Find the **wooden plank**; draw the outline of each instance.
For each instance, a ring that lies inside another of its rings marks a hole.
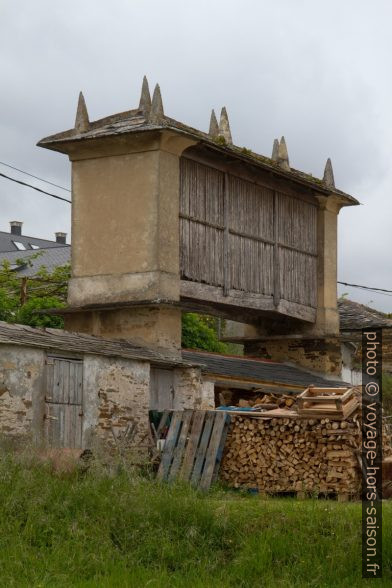
[[[170,414],[168,410],[164,410],[161,417],[159,424],[156,431],[157,439],[159,439],[162,431],[165,426],[166,426],[169,415]]]
[[[225,173],[224,180],[224,226],[223,249],[223,295],[227,296],[230,289],[230,280],[229,237],[229,180],[228,175],[229,174]]]
[[[278,243],[278,213],[277,194],[274,190],[273,205],[273,237],[274,241],[273,262],[273,288],[274,304],[277,308],[281,297],[280,276],[279,246]]]
[[[181,432],[179,436],[178,441],[173,453],[173,459],[167,480],[171,481],[175,479],[180,469],[181,464],[183,459],[184,451],[185,446],[188,439],[188,435],[193,414],[194,410],[185,410],[183,415]]]
[[[214,422],[216,412],[208,411],[205,417],[203,431],[197,452],[192,474],[191,477],[191,483],[196,486],[198,486],[203,469],[205,461],[206,455],[206,451],[209,443]]]
[[[162,480],[166,480],[168,476],[173,457],[173,452],[176,445],[182,423],[183,413],[182,411],[173,411],[172,418],[169,430],[166,438],[165,445],[163,450],[161,462],[159,467],[157,477]]]
[[[212,482],[216,467],[218,455],[218,452],[221,446],[222,437],[227,421],[227,413],[217,411],[215,415],[212,432],[206,453],[206,457],[201,476],[199,487],[203,490],[208,490]]]
[[[189,480],[192,473],[194,463],[203,427],[206,411],[198,410],[194,412],[193,422],[190,435],[184,455],[182,466],[179,475],[180,479],[187,481]]]
[[[229,430],[231,419],[230,415],[227,412],[226,415],[223,432],[222,432],[220,444],[217,451],[215,467],[212,479],[212,483],[216,482],[218,478],[219,470],[223,455],[226,440]]]

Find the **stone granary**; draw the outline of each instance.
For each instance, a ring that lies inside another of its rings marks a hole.
[[[179,355],[181,339],[181,311],[187,310],[199,311],[238,321],[243,325],[233,339],[245,342],[245,352],[257,356],[259,339],[280,340],[279,346],[295,343],[299,363],[306,354],[303,341],[322,341],[323,345],[312,345],[313,369],[338,374],[340,348],[336,338],[339,332],[336,285],[337,216],[342,207],[358,204],[357,200],[336,188],[331,163],[328,159],[323,178],[319,179],[291,168],[284,138],[274,142],[272,157],[265,157],[233,144],[227,112],[223,107],[219,124],[213,111],[208,132],[201,132],[165,115],[160,89],[156,85],[152,99],[145,77],[138,108],[90,122],[84,98],[80,95],[74,128],[41,140],[37,145],[69,155],[72,165],[72,276],[69,288],[69,307],[64,310],[66,329],[110,337],[130,338],[144,344],[159,346]]]
[[[181,313],[190,309],[241,322],[245,353],[257,355],[255,340],[282,338],[297,345],[296,355],[280,359],[301,365],[304,352],[303,340],[328,340],[332,353],[315,350],[311,370],[325,373],[337,346],[329,342],[337,340],[339,329],[336,293],[337,215],[342,206],[357,205],[357,200],[335,188],[330,160],[321,181],[290,167],[284,138],[275,142],[270,159],[233,145],[226,109],[222,109],[219,125],[213,112],[207,134],[165,116],[159,86],[155,88],[152,101],[145,78],[138,108],[90,123],[84,98],[80,95],[74,128],[39,141],[39,145],[68,155],[72,163],[72,268],[67,307],[60,312],[64,314],[66,331],[32,329],[0,324],[0,430],[11,433],[19,427],[56,446],[88,446],[92,434],[109,439],[125,432],[128,422],[137,420],[141,435],[148,430],[148,411],[176,408],[214,408],[219,390],[234,395],[258,389],[297,393],[317,377],[275,361],[225,360],[181,351]]]

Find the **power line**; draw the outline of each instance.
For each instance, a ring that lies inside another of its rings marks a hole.
[[[369,290],[384,292],[388,293],[392,293],[392,290],[385,289],[373,287],[364,286],[362,285],[354,284],[338,281],[339,284],[347,286],[356,287]]]
[[[26,175],[56,187],[66,191],[71,192],[71,190],[67,188],[61,186],[52,182],[39,177],[20,169],[16,167],[1,161],[0,160],[0,164],[15,170]]]
[[[380,293],[385,295],[389,295],[392,294],[392,290],[385,289],[366,286],[355,284],[348,283],[340,281],[338,281],[338,284],[361,289],[374,292],[376,293]]]
[[[41,193],[48,195],[52,197],[66,202],[71,203],[71,200],[62,197],[48,192],[41,189],[30,184],[21,181],[10,177],[0,172],[0,176],[9,180],[17,183],[24,186],[29,187]]]

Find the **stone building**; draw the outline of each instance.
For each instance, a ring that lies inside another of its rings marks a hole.
[[[180,358],[122,340],[110,340],[90,335],[69,332],[57,329],[41,329],[0,322],[0,435],[26,438],[40,446],[76,448],[91,448],[97,439],[109,447],[124,436],[129,427],[137,426],[132,443],[140,448],[151,445],[149,418],[151,411],[161,411],[167,409],[212,409],[222,403],[221,394],[232,403],[255,392],[297,394],[310,384],[326,386],[336,383],[292,366],[265,361],[184,350]]]
[[[69,289],[69,307],[64,311],[67,329],[110,337],[128,337],[148,345],[159,345],[178,354],[180,349],[181,315],[182,310],[201,311],[237,321],[237,328],[231,339],[244,342],[246,354],[261,355],[267,344],[271,358],[286,357],[307,367],[310,345],[315,368],[338,375],[340,346],[338,341],[339,325],[337,306],[337,217],[341,207],[359,204],[356,199],[336,188],[331,163],[328,159],[322,180],[290,167],[285,139],[275,140],[271,158],[233,144],[226,108],[222,109],[219,125],[213,110],[207,134],[166,116],[158,84],[151,100],[147,80],[144,78],[139,106],[132,110],[90,122],[84,98],[80,95],[74,128],[41,140],[37,145],[68,155],[72,165],[72,276]]]
[[[84,98],[80,95],[74,128],[41,140],[37,145],[69,155],[72,165],[72,268],[67,307],[58,312],[64,314],[66,331],[40,330],[1,324],[0,328],[0,430],[30,434],[55,446],[87,446],[94,434],[109,441],[115,432],[122,433],[130,420],[137,421],[141,438],[148,433],[148,410],[215,407],[218,389],[243,390],[270,389],[297,392],[310,383],[327,384],[339,378],[341,362],[336,287],[337,214],[341,208],[358,202],[335,187],[331,163],[327,162],[322,180],[291,168],[284,138],[275,141],[271,158],[233,144],[226,108],[222,109],[219,125],[213,110],[208,133],[196,130],[165,115],[159,85],[150,99],[148,82],[144,79],[138,108],[90,123]],[[235,332],[230,338],[245,344],[245,353],[258,359],[222,359],[181,351],[181,313],[189,309],[225,318]],[[315,372],[327,373],[328,381]]]
[[[163,407],[176,409],[193,408],[207,409],[214,407],[214,389],[208,381],[203,382],[198,364],[135,345],[128,341],[108,340],[88,335],[71,333],[57,329],[40,329],[0,322],[0,433],[20,437],[27,436],[38,445],[48,445],[52,447],[89,447],[96,437],[109,445],[113,444],[115,436],[120,438],[130,424],[137,424],[134,444],[147,446],[149,442],[149,411]],[[165,384],[158,391],[157,382]]]

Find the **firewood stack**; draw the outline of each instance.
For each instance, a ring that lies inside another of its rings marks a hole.
[[[361,447],[360,406],[347,418],[320,415],[316,418],[306,418],[293,411],[294,405],[289,410],[286,418],[281,410],[278,418],[268,418],[268,413],[246,415],[238,414],[232,415],[232,423],[226,443],[220,476],[228,484],[235,487],[256,488],[261,492],[269,493],[290,492],[312,492],[345,495],[358,495],[361,487],[361,472],[357,455]],[[384,455],[392,453],[390,438],[385,435]]]

